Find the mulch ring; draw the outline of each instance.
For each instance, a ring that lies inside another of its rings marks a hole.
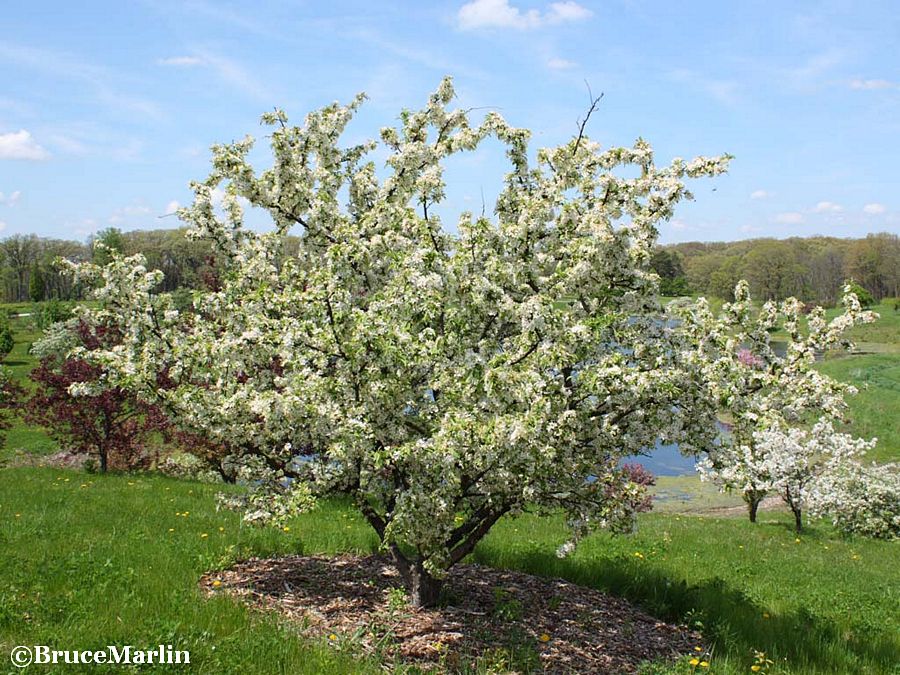
[[[660,621],[623,600],[569,582],[473,564],[454,566],[445,584],[448,605],[432,609],[413,609],[405,601],[402,579],[388,559],[380,556],[357,557],[290,556],[276,559],[252,559],[201,579],[201,585],[209,594],[225,592],[237,595],[259,608],[278,610],[292,620],[305,637],[325,639],[337,648],[376,654],[388,664],[414,664],[423,669],[449,673],[474,664],[491,665],[503,672],[596,673],[633,673],[642,662],[679,657],[702,643],[700,635],[685,628]]]

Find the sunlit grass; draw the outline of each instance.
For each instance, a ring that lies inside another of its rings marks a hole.
[[[117,643],[140,645],[172,644],[190,651],[194,671],[215,673],[378,672],[377,663],[354,661],[321,642],[305,642],[271,615],[257,614],[226,597],[206,599],[196,586],[200,575],[243,558],[284,554],[376,550],[376,537],[360,516],[337,502],[292,521],[288,532],[244,527],[235,513],[216,511],[213,496],[219,487],[148,476],[97,476],[71,471],[17,468],[0,471],[0,546],[5,558],[0,570],[0,650],[19,644],[50,644],[88,649]],[[568,579],[632,599],[662,618],[701,624],[713,652],[712,673],[748,673],[752,648],[768,652],[786,673],[887,673],[900,657],[898,604],[900,583],[896,544],[837,538],[827,526],[815,525],[797,542],[783,515],[766,513],[755,527],[741,518],[719,519],[669,514],[647,514],[635,536],[598,535],[586,540],[573,557],[561,561],[553,554],[565,535],[559,519],[526,516],[501,522],[475,553],[477,561]]]

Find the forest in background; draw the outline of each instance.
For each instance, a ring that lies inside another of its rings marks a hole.
[[[783,239],[765,238],[713,243],[691,242],[661,246],[653,253],[652,266],[662,277],[662,292],[666,295],[703,295],[729,299],[738,280],[747,278],[754,298],[762,300],[779,299],[794,296],[804,301],[830,306],[835,303],[846,280],[852,280],[869,292],[875,300],[900,296],[900,236],[890,233],[875,233],[862,238],[848,239],[821,236]],[[44,238],[33,235],[13,235],[0,240],[0,296],[4,302],[81,299],[82,292],[56,270],[53,263],[57,257],[102,263],[109,253],[93,245],[99,241],[107,247],[127,254],[144,253],[150,269],[160,269],[165,275],[161,291],[174,291],[180,288],[194,288],[215,283],[216,258],[208,242],[188,239],[185,229],[138,230],[125,233],[109,227],[84,242]]]

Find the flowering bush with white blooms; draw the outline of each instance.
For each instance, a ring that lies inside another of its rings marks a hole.
[[[809,511],[812,515],[830,519],[837,528],[848,534],[860,534],[873,537],[889,539],[900,538],[900,464],[866,465],[856,461],[833,461],[813,484],[808,496]]]
[[[304,126],[292,126],[281,110],[263,116],[271,132],[272,167],[259,173],[247,162],[253,138],[214,147],[210,178],[194,184],[194,204],[178,212],[196,237],[212,240],[224,259],[220,289],[195,293],[193,313],[180,313],[168,296],[153,293],[161,274],[147,271],[142,257],[116,257],[104,268],[86,264],[72,267],[78,279],[95,284],[99,308],[78,310],[118,324],[124,338],[120,346],[83,355],[104,366],[109,382],[128,387],[230,448],[249,475],[272,491],[253,494],[252,519],[282,516],[326,494],[348,494],[372,526],[409,584],[414,603],[434,604],[446,569],[469,554],[499,518],[526,508],[565,510],[574,541],[596,527],[628,531],[645,499],[644,489],[619,467],[619,460],[663,440],[702,450],[713,444],[715,408],[691,360],[693,338],[665,319],[656,295],[658,277],[648,268],[659,222],[671,217],[676,203],[690,197],[683,181],[726,171],[728,156],[675,161],[659,168],[647,143],[605,150],[581,134],[562,146],[529,153],[529,131],[511,127],[495,112],[473,126],[466,111],[448,108],[455,91],[446,78],[422,110],[402,112],[400,128],[382,128],[380,145],[389,153],[384,172],[366,157],[379,143],[342,147],[338,139],[364,97],[344,106],[333,104],[307,116]],[[505,145],[511,167],[491,218],[462,212],[451,235],[434,209],[445,198],[444,159],[475,148],[490,136]],[[262,235],[242,227],[246,204],[268,211],[275,229]],[[284,236],[295,227],[300,239],[296,255],[284,255]],[[213,194],[224,189],[224,209],[217,209]]]
[[[720,408],[728,417],[730,432],[697,464],[702,478],[716,482],[722,489],[740,492],[748,506],[750,520],[755,522],[759,504],[769,491],[774,490],[792,468],[790,454],[783,443],[776,443],[764,434],[819,419],[840,419],[845,409],[845,395],[855,393],[854,388],[822,374],[814,368],[816,356],[829,350],[853,347],[844,334],[854,325],[872,321],[878,316],[862,309],[855,295],[846,287],[843,313],[828,322],[821,307],[814,308],[807,317],[807,332],[800,330],[804,305],[794,298],[781,302],[766,302],[758,312],[754,312],[746,282],[740,282],[735,289],[735,302],[725,305],[721,316],[715,317],[703,299],[694,304],[683,304],[673,309],[683,318],[685,331],[693,335],[698,346],[695,365]],[[770,336],[770,330],[782,324],[789,337],[783,353],[779,354]]]

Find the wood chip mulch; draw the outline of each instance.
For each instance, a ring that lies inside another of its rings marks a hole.
[[[445,584],[448,605],[432,609],[414,609],[404,603],[402,579],[388,559],[380,556],[356,557],[289,556],[275,559],[250,559],[224,571],[205,575],[200,584],[209,593],[231,593],[262,609],[274,609],[286,615],[306,637],[324,639],[339,649],[351,649],[379,656],[386,664],[413,664],[430,672],[454,672],[475,663],[500,665],[504,672],[586,673],[632,673],[644,662],[678,658],[700,645],[701,636],[683,627],[662,622],[623,600],[569,582],[473,564],[454,566]]]

